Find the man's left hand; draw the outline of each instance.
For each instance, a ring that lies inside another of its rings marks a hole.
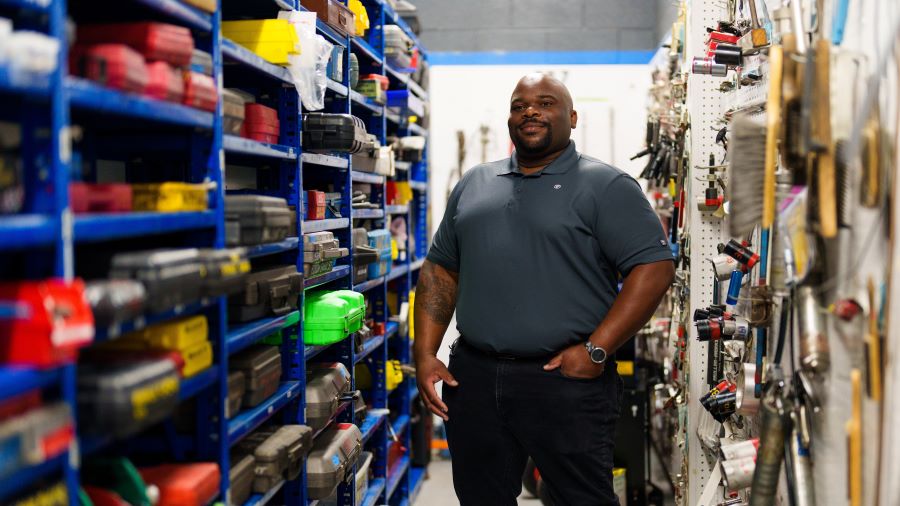
[[[605,368],[605,364],[595,364],[591,359],[583,343],[578,343],[567,348],[555,356],[544,366],[544,370],[549,371],[559,369],[563,376],[578,379],[594,379],[599,377],[603,372]]]

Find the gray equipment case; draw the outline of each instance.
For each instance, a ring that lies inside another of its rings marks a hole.
[[[146,306],[152,313],[160,313],[179,306],[200,300],[204,269],[197,249],[168,249],[116,254],[113,258],[109,276],[113,279],[134,279],[142,282],[146,289]]]
[[[231,468],[229,472],[230,494],[230,500],[228,504],[242,505],[248,500],[253,490],[253,485],[255,477],[255,457],[251,454],[231,454]]]
[[[249,321],[273,315],[278,316],[283,315],[297,308],[298,299],[303,287],[302,275],[297,272],[296,266],[291,265],[271,268],[261,271],[252,273],[245,279],[244,292],[229,298],[229,316],[231,320],[241,322]]]
[[[309,499],[325,499],[335,491],[339,483],[345,480],[348,473],[352,473],[362,450],[362,436],[357,426],[352,424],[338,424],[337,426],[320,435],[307,459],[307,478]]]
[[[246,379],[243,372],[237,370],[228,372],[228,397],[225,409],[225,415],[228,420],[237,414],[241,409],[242,401],[245,391]]]
[[[337,410],[342,398],[349,390],[351,385],[349,372],[342,363],[335,362],[331,364],[311,365],[307,374],[306,395],[306,407],[307,423],[316,431],[320,430],[325,427]]]
[[[239,371],[245,375],[245,387],[242,402],[242,407],[255,407],[277,391],[281,375],[281,358],[278,347],[258,344],[235,356],[230,361],[230,370]]]
[[[226,234],[226,245],[231,246],[241,245],[248,246],[280,241],[290,236],[294,236],[296,232],[291,230],[291,212],[285,199],[274,197],[254,195],[225,195]]]
[[[266,493],[283,479],[292,480],[297,478],[302,471],[304,461],[312,446],[312,429],[304,425],[287,425],[279,427],[275,432],[263,431],[259,437],[266,436],[260,443],[258,437],[248,441],[244,448],[252,444],[257,444],[253,450],[255,465],[253,488],[256,493]]]

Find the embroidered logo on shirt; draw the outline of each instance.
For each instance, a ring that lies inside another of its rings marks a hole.
[[[659,241],[662,246],[666,246],[668,241],[660,239],[662,240]]]
[[[552,187],[556,190],[562,189],[562,185],[558,184],[557,184]]]

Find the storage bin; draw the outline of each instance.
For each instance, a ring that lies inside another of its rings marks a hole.
[[[99,213],[128,212],[132,211],[132,190],[130,185],[119,183],[103,184],[75,182],[69,184],[69,195],[71,211],[76,214],[92,212]]]
[[[218,465],[214,463],[190,463],[188,464],[168,464],[152,467],[140,468],[139,471],[146,483],[154,485],[160,490],[159,504],[169,506],[204,506],[212,501],[218,494],[221,477]]]
[[[243,372],[245,379],[245,391],[242,401],[242,407],[247,408],[255,407],[277,391],[281,375],[281,356],[277,347],[262,345],[258,344],[232,357],[229,363],[229,370]]]
[[[295,266],[291,265],[270,268],[262,271],[252,273],[245,279],[242,293],[229,297],[229,318],[235,321],[243,322],[270,316],[278,316],[283,315],[297,308],[299,295],[303,289],[303,276],[298,273]]]
[[[137,211],[160,212],[176,212],[203,211],[207,209],[208,186],[204,184],[195,184],[179,182],[166,182],[162,183],[138,184],[132,185],[133,199],[133,210]]]
[[[258,195],[225,195],[226,232],[226,243],[230,246],[243,245],[247,246],[280,241],[287,237],[295,235],[296,231],[291,232],[291,213],[285,199]]]
[[[191,63],[192,54],[195,46],[190,29],[176,25],[154,22],[137,22],[135,23],[119,23],[78,25],[76,41],[80,44],[92,44],[115,43],[127,45],[148,60],[153,61],[164,61],[176,67],[185,67]]]
[[[179,377],[174,364],[168,360],[156,360],[144,362],[121,364],[87,364],[78,368],[77,396],[81,430],[98,435],[112,435],[119,438],[131,435],[172,415],[178,402]]]
[[[338,484],[345,480],[347,472],[351,472],[357,461],[361,452],[362,444],[362,436],[357,426],[350,424],[338,424],[337,426],[320,435],[307,459],[307,476],[308,492],[310,499],[323,499],[334,493]]]
[[[251,269],[251,265],[244,248],[233,248],[231,249],[206,249],[200,250],[200,257],[206,269],[203,288],[203,296],[212,297],[223,295],[229,295],[239,292],[243,288],[244,282]]]
[[[301,5],[307,9],[316,13],[318,18],[327,24],[340,34],[345,37],[353,35],[356,31],[355,24],[355,15],[349,8],[337,0],[301,0]]]
[[[330,364],[320,364],[310,365],[307,375],[306,390],[306,421],[314,431],[318,431],[325,427],[337,411],[342,396],[350,390],[351,380],[349,372],[342,363],[335,362]]]
[[[278,65],[288,65],[290,56],[300,54],[299,41],[295,29],[287,19],[265,19],[260,20],[222,21],[222,32],[225,37],[245,47],[271,63]]]

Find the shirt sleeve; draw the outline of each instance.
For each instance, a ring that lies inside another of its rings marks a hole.
[[[451,192],[444,215],[437,231],[434,236],[433,242],[427,256],[427,260],[439,265],[452,272],[459,272],[460,255],[455,223],[459,198],[463,185],[464,178],[454,188]]]
[[[675,261],[658,216],[651,207],[638,182],[626,174],[621,174],[610,183],[599,200],[594,227],[594,233],[606,258],[613,263],[622,276],[627,276],[635,266],[667,260]]]

